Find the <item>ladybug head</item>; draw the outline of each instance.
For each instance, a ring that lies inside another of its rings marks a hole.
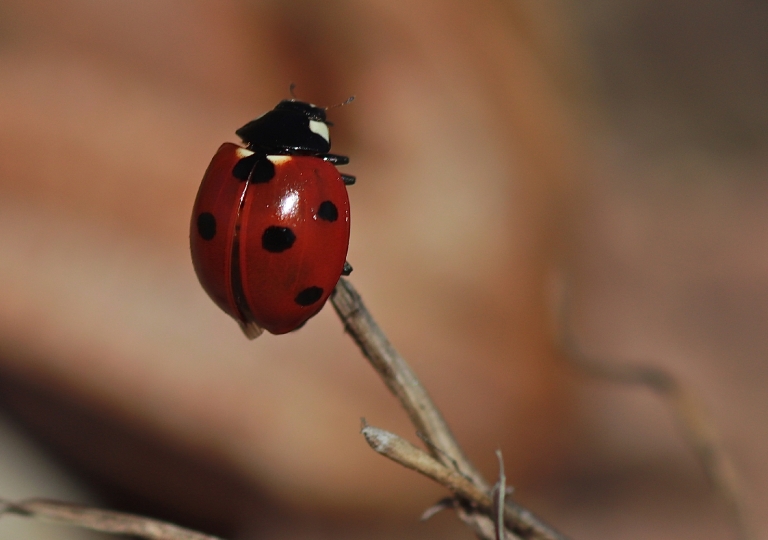
[[[275,108],[237,130],[236,133],[250,149],[277,154],[324,154],[330,150],[329,124],[326,120],[325,109],[316,106],[308,103],[293,99],[281,101]]]
[[[304,102],[293,99],[289,100],[283,100],[276,106],[274,110],[283,110],[294,111],[298,113],[303,114],[312,120],[326,123],[326,110],[309,103]]]

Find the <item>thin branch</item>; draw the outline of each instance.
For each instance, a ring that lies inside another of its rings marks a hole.
[[[568,350],[571,363],[587,375],[616,383],[644,386],[656,393],[665,400],[685,441],[699,461],[703,471],[715,491],[724,502],[730,520],[733,524],[738,540],[756,540],[747,514],[739,474],[721,440],[714,421],[708,413],[706,408],[693,390],[685,386],[674,377],[662,369],[640,363],[632,365],[618,365],[587,358],[570,345]]]
[[[564,536],[540,520],[528,510],[509,500],[504,501],[504,492],[495,499],[503,509],[503,519],[499,507],[495,512],[503,521],[505,531],[490,517],[494,512],[494,500],[487,483],[461,450],[441,414],[412,370],[394,349],[366,309],[360,297],[348,281],[341,279],[332,298],[332,302],[346,329],[408,413],[416,429],[426,438],[431,455],[394,434],[367,425],[362,429],[366,439],[376,451],[439,482],[454,493],[453,505],[458,515],[481,539],[494,540],[501,536],[506,540],[567,540]],[[151,518],[50,500],[32,499],[16,502],[0,499],[0,514],[9,513],[62,523],[107,533],[136,536],[148,540],[221,540],[215,537]],[[503,469],[499,489],[504,489]]]
[[[404,407],[417,431],[423,434],[431,443],[430,453],[447,467],[455,465],[481,489],[488,490],[488,484],[474,466],[466,457],[456,441],[442,415],[410,367],[394,348],[365,307],[360,296],[348,281],[341,278],[331,299],[332,304],[345,326],[345,330],[354,340],[388,387]]]
[[[470,516],[473,521],[480,517],[489,521],[481,528],[489,534],[486,538],[498,540],[499,530],[503,529],[496,520],[491,520],[490,516],[495,515],[506,527],[506,538],[520,539],[565,540],[563,536],[552,530],[527,510],[509,501],[503,504],[503,517],[497,502],[504,501],[504,496],[496,496],[480,489],[463,475],[439,462],[421,449],[395,434],[372,426],[364,425],[361,431],[369,445],[377,452],[408,468],[416,471],[432,479],[452,491],[457,497],[454,501],[454,507],[462,507],[466,516]],[[502,493],[506,494],[506,487]]]
[[[504,540],[504,514],[506,490],[506,478],[504,468],[504,464],[501,450],[497,450],[496,453],[499,463],[499,479],[493,490],[493,506],[494,516],[496,520],[496,540]]]
[[[474,502],[482,509],[489,511],[492,507],[492,500],[488,493],[482,490],[466,477],[441,463],[421,449],[395,434],[382,429],[365,425],[361,431],[369,445],[377,452],[402,465],[426,476],[446,487],[458,496]]]
[[[396,351],[365,307],[360,296],[349,282],[343,278],[338,283],[331,301],[346,330],[407,412],[416,430],[426,436],[430,442],[427,446],[432,457],[394,434],[373,428],[364,428],[364,434],[373,448],[386,456],[439,482],[459,496],[456,507],[459,517],[472,528],[482,539],[495,540],[495,524],[489,517],[492,512],[492,499],[489,485],[464,454],[439,411],[410,367]],[[507,527],[507,538],[522,538],[528,540],[567,540],[564,536],[542,521],[528,510],[508,500],[504,509],[504,520]]]
[[[10,513],[79,527],[112,534],[130,535],[149,540],[222,540],[217,537],[201,533],[166,522],[141,516],[89,507],[52,500],[38,499],[32,499],[16,502],[0,499],[0,516],[5,513]]]
[[[559,320],[560,341],[568,359],[574,367],[587,375],[617,383],[645,386],[666,400],[684,439],[698,459],[707,478],[715,491],[723,500],[737,536],[738,540],[755,540],[756,536],[747,515],[739,474],[721,440],[715,423],[696,393],[665,370],[641,362],[621,365],[615,363],[595,360],[584,355],[577,345],[568,320],[570,297],[565,283],[562,283]]]

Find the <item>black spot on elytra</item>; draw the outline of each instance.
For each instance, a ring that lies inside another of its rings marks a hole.
[[[275,175],[275,165],[265,156],[256,163],[251,175],[251,182],[256,183],[265,183],[270,181]]]
[[[232,175],[239,180],[243,181],[247,180],[256,163],[261,156],[257,154],[252,154],[239,160],[232,169]]]
[[[239,160],[232,169],[232,175],[239,180],[244,181],[250,178],[251,182],[258,183],[262,183],[270,181],[275,176],[275,168],[273,163],[263,154],[253,154]]]
[[[296,296],[294,300],[298,305],[303,306],[309,306],[315,303],[322,297],[323,293],[323,289],[317,286],[313,286],[304,289]]]
[[[205,240],[211,240],[215,237],[217,226],[215,217],[210,212],[202,212],[197,219],[197,229],[200,236]]]
[[[296,239],[296,236],[290,228],[271,226],[266,229],[262,236],[262,247],[267,251],[274,253],[279,253],[291,248]]]
[[[332,222],[338,220],[338,211],[336,206],[333,202],[326,200],[321,203],[318,210],[317,215],[320,219],[327,221]]]

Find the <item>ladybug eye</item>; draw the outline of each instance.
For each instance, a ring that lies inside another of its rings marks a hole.
[[[327,124],[324,122],[312,120],[309,120],[309,129],[313,132],[319,135],[329,142],[330,140],[329,132]]]

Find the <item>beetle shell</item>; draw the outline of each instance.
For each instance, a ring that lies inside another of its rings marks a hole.
[[[350,233],[349,201],[344,181],[335,166],[322,158],[311,155],[269,155],[258,153],[231,143],[224,143],[214,156],[204,176],[194,205],[190,233],[191,252],[195,271],[204,289],[220,308],[236,319],[249,337],[256,337],[262,328],[274,334],[287,333],[299,327],[320,310],[330,295],[344,269]]]

